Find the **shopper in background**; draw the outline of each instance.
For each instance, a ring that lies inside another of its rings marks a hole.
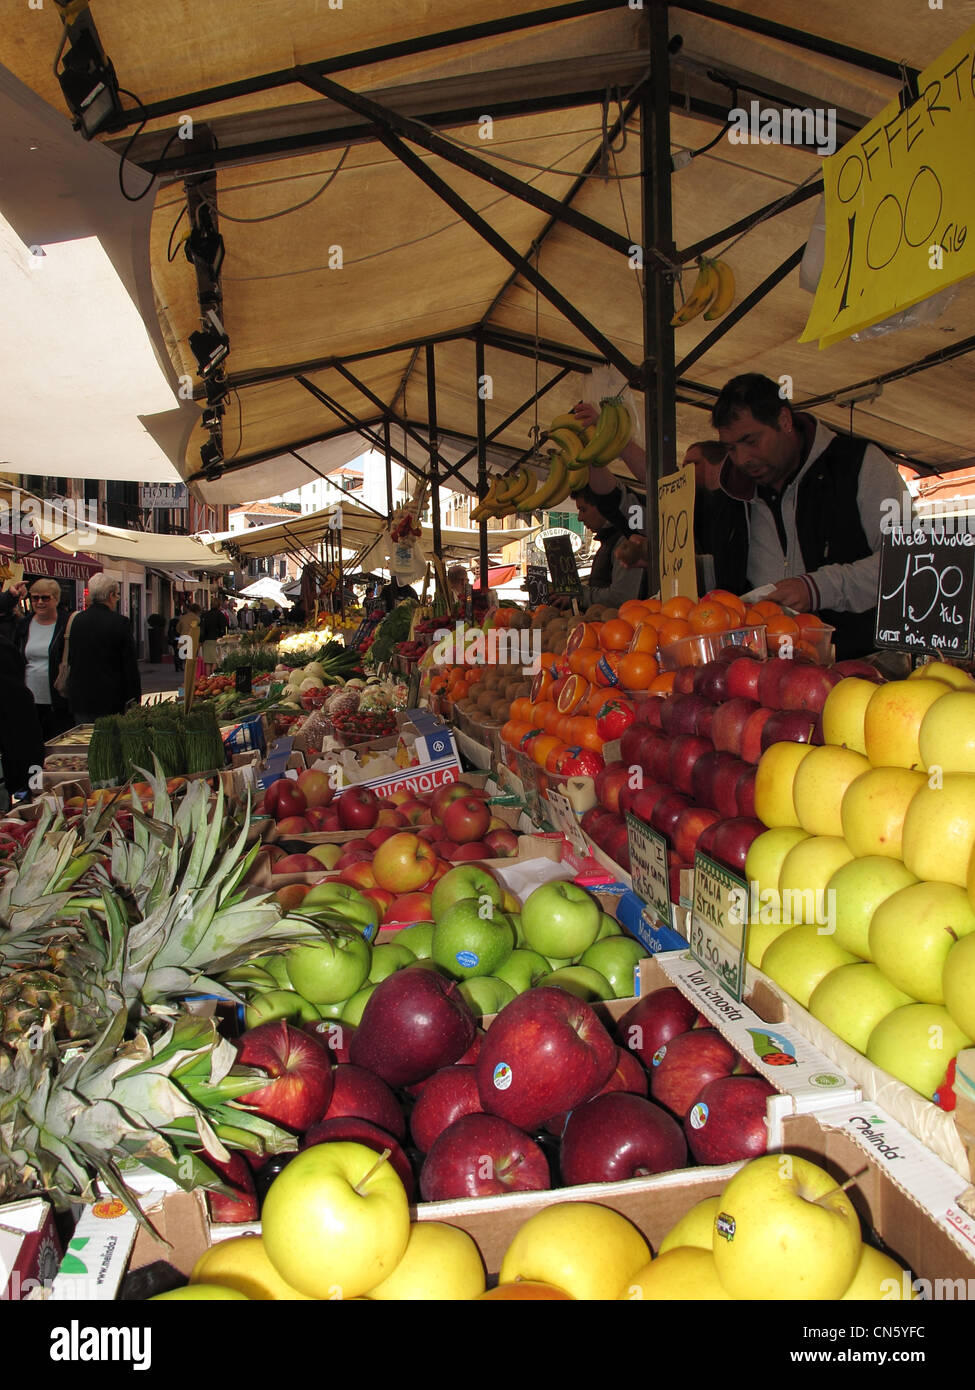
[[[72,616],[66,606],[61,604],[61,589],[57,580],[41,578],[33,581],[28,592],[32,613],[20,623],[16,636],[16,645],[26,662],[26,683],[33,696],[44,739],[49,740],[70,726],[70,712],[68,702],[55,688],[64,648],[65,633]]]
[[[689,446],[682,461],[683,466],[695,465],[694,541],[699,565],[699,588],[703,591],[718,587],[740,595],[747,589],[748,521],[745,504],[723,491],[720,482],[721,469],[727,456],[727,448],[717,441],[700,441]]]
[[[729,455],[719,475],[724,492],[746,504],[748,521],[748,582],[751,587],[770,586],[767,598],[801,612],[814,611],[835,628],[834,642],[840,659],[864,655],[873,649],[883,519],[894,505],[910,513],[910,492],[894,465],[877,446],[859,437],[837,435],[810,414],[795,410],[781,395],[777,383],[757,373],[734,377],[722,390],[712,410],[712,421]]]
[[[625,549],[633,540],[635,528],[631,528],[631,521],[642,515],[644,509],[618,484],[610,493],[595,493],[588,485],[575,495],[578,517],[585,527],[594,533],[598,547],[593,557],[588,582],[583,584],[582,606],[598,604],[617,608],[628,599],[640,598],[646,596],[647,574],[644,566],[626,564]],[[569,599],[557,601],[557,606],[568,606]]]
[[[136,650],[130,624],[117,610],[120,594],[119,582],[103,573],[93,575],[89,583],[90,608],[76,615],[66,640],[69,670],[68,701],[76,722],[89,723],[99,716],[122,713],[130,702],[141,699],[141,687]]]
[[[380,591],[379,598],[388,613],[400,603],[408,599],[417,601],[418,597],[415,591],[411,586],[402,584],[393,576],[390,580]]]
[[[0,748],[0,797],[7,800],[17,793],[29,791],[33,772],[42,767],[45,755],[44,740],[33,697],[25,682],[26,663],[12,641],[0,635]]]
[[[214,598],[209,609],[200,616],[200,631],[201,653],[203,665],[203,674],[208,675],[219,663],[218,643],[226,634],[228,625],[227,620],[216,598]]]
[[[174,670],[178,673],[183,671],[183,660],[180,653],[179,640],[179,632],[180,614],[175,612],[169,621],[167,632],[167,643],[173,653]]]

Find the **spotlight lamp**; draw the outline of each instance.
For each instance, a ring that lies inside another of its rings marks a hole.
[[[184,243],[184,247],[187,260],[214,280],[218,278],[224,257],[224,240],[214,225],[212,211],[208,206],[202,205],[197,212],[196,225]]]
[[[90,13],[86,6],[71,19],[66,10],[62,14],[63,31],[61,45],[55,60],[55,73],[67,104],[75,118],[75,128],[80,130],[86,140],[90,140],[101,130],[114,124],[123,114],[117,79],[113,66],[103,49]]]
[[[211,377],[217,368],[229,354],[230,346],[226,333],[212,328],[195,331],[189,335],[189,345],[197,361],[199,375],[206,381]]]
[[[201,446],[200,453],[202,468],[207,471],[223,463],[222,446],[215,439]],[[222,470],[218,469],[218,476]]]

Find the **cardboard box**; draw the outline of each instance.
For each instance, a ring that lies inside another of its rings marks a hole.
[[[749,966],[746,977],[751,996],[760,1015],[769,1022],[785,1023],[814,1046],[835,1065],[842,1068],[856,1083],[865,1099],[878,1106],[969,1182],[975,1182],[975,1115],[969,1105],[963,1105],[958,1114],[945,1111],[884,1070],[876,1066],[810,1014],[759,970]]]
[[[51,1207],[45,1199],[28,1199],[0,1205],[0,1301],[20,1301],[31,1296],[34,1291],[53,1282],[61,1257],[61,1248]]]

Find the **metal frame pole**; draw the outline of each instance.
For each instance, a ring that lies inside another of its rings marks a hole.
[[[485,355],[483,342],[479,338],[475,343],[475,368],[477,453],[477,498],[482,501],[488,491],[487,474],[487,458],[486,407],[484,391],[485,375]],[[480,588],[485,591],[489,588],[489,569],[486,518],[478,522]]]
[[[433,344],[428,344],[425,351],[430,459],[431,512],[434,555],[442,560],[442,544],[440,510],[440,493],[438,459],[438,436],[435,349]],[[418,524],[422,524],[418,516]]]

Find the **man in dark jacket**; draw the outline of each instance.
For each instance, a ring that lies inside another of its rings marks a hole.
[[[69,674],[68,697],[76,722],[89,723],[99,716],[122,713],[130,701],[141,699],[141,684],[135,646],[129,622],[117,612],[119,597],[119,582],[104,574],[96,574],[89,583],[90,607],[74,619],[68,642]]]
[[[16,634],[22,618],[21,602],[27,597],[28,587],[26,582],[21,581],[0,595],[0,635],[12,643],[16,643]]]
[[[13,643],[0,636],[0,754],[0,799],[30,789],[32,773],[43,765],[45,754],[43,736],[33,697],[25,683],[25,662]]]

